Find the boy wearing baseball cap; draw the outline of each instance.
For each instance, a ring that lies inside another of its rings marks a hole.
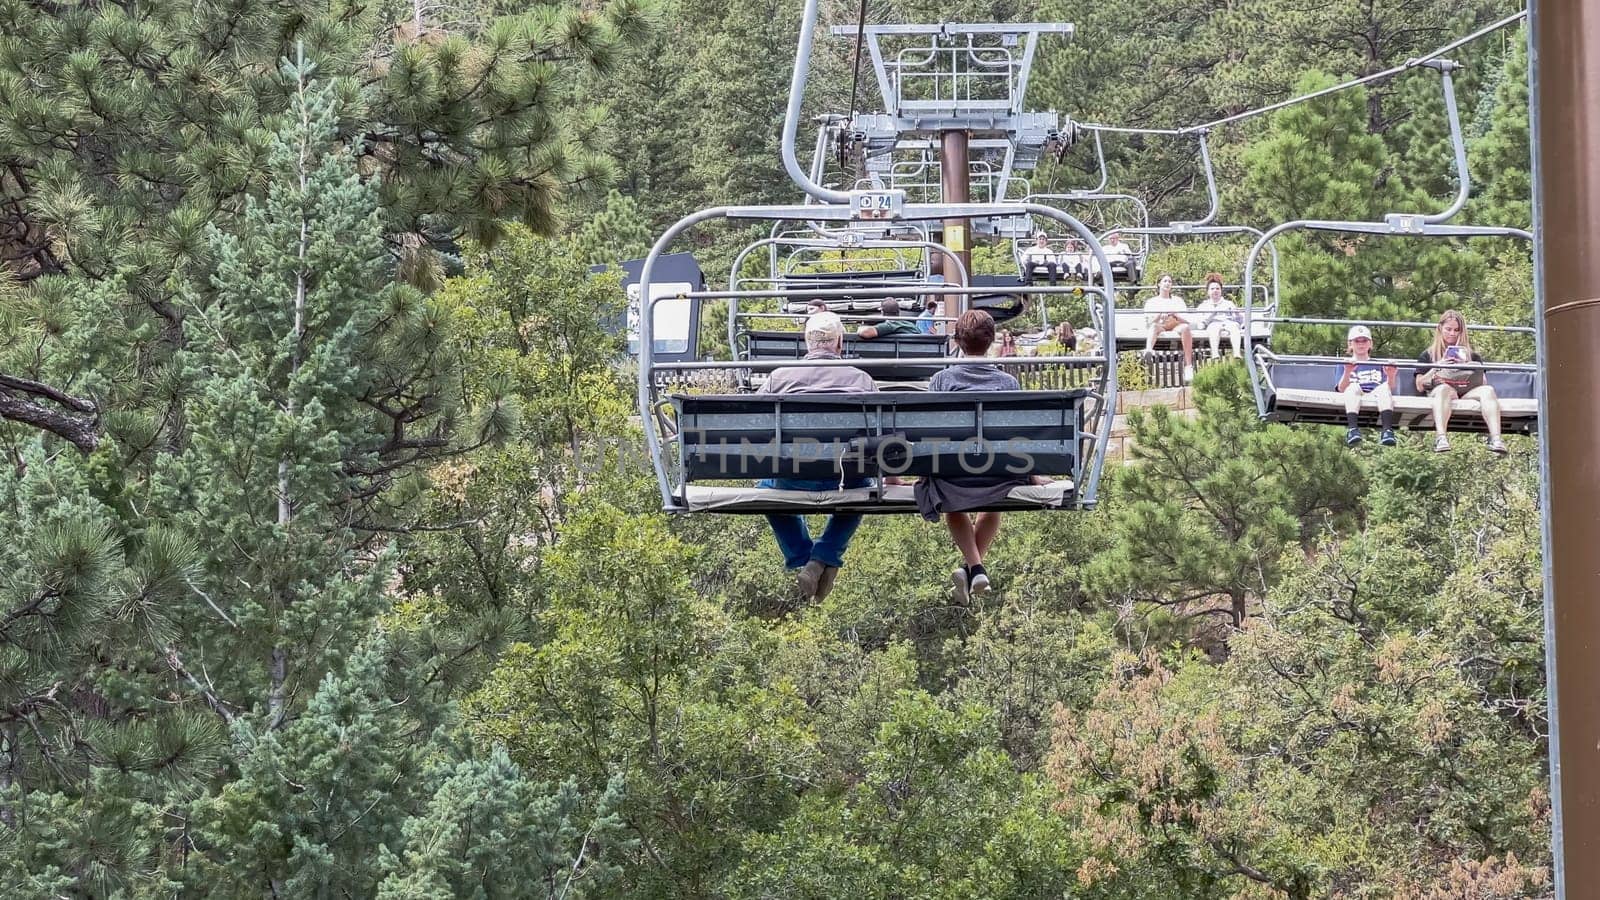
[[[1036,275],[1044,274],[1052,285],[1066,274],[1061,257],[1051,247],[1047,233],[1043,229],[1034,233],[1034,244],[1026,248],[1023,252],[1025,280],[1031,283]]]
[[[1345,364],[1335,389],[1343,395],[1348,430],[1345,442],[1348,447],[1361,443],[1362,437],[1358,424],[1359,411],[1365,396],[1370,395],[1379,411],[1381,429],[1380,444],[1390,446],[1396,445],[1394,399],[1396,388],[1397,367],[1392,365],[1382,366],[1371,362],[1372,338],[1370,330],[1365,325],[1353,325],[1347,333],[1347,345],[1351,358]]]

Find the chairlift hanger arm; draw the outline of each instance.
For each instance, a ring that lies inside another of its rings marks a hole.
[[[1183,225],[1200,227],[1210,225],[1216,218],[1219,208],[1219,196],[1208,145],[1209,131],[1198,131],[1199,152],[1203,171],[1206,181],[1209,200],[1209,210],[1205,216],[1200,219],[1189,222],[1173,222],[1174,225]]]
[[[1423,64],[1439,72],[1440,76],[1453,152],[1453,161],[1458,181],[1458,190],[1453,203],[1441,212],[1425,217],[1426,224],[1439,224],[1447,221],[1463,208],[1470,192],[1470,176],[1467,165],[1465,140],[1462,133],[1451,72],[1460,67],[1450,60],[1438,59]]]
[[[1090,189],[1068,192],[1067,196],[1086,195],[1099,195],[1104,193],[1107,187],[1109,179],[1108,169],[1106,165],[1101,134],[1099,130],[1092,131],[1095,150],[1095,155],[1100,177],[1097,185]],[[1069,123],[1066,130],[1070,130],[1076,127],[1076,123]]]
[[[817,183],[801,168],[796,155],[796,140],[802,103],[808,78],[819,0],[806,0],[798,40],[794,67],[792,72],[781,140],[781,153],[785,169],[793,181],[807,194],[825,203],[849,203],[849,193],[825,187]],[[805,219],[803,215],[795,218]]]

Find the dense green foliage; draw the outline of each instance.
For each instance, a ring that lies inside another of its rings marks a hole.
[[[1090,514],[1009,516],[993,554],[997,591],[967,605],[950,602],[948,537],[912,516],[869,519],[826,601],[801,605],[758,517],[664,517],[642,457],[615,278],[588,269],[642,254],[664,224],[701,205],[795,199],[775,156],[799,5],[691,0],[453,7],[279,3],[84,5],[0,0],[0,576],[0,893],[7,897],[510,897],[1515,898],[1549,893],[1549,834],[1536,452],[1522,439],[1502,461],[1470,441],[1438,457],[1417,438],[1351,453],[1328,430],[1262,425],[1240,366],[1203,369],[1193,417],[1156,407],[1131,416],[1138,448]],[[872,21],[1074,19],[1080,39],[1043,52],[1028,104],[1106,122],[1185,125],[1389,66],[1504,13],[1503,3],[1183,3],[901,2],[871,7]],[[1443,207],[1454,192],[1435,75],[1423,71],[1214,132],[1224,220],[1263,226],[1298,216],[1362,217]],[[1454,306],[1476,321],[1527,322],[1530,264],[1525,245],[1296,236],[1281,242],[1285,307],[1296,312],[1423,320]],[[1461,103],[1471,141],[1474,222],[1529,224],[1527,56],[1517,31],[1462,48]],[[1113,185],[1150,198],[1160,221],[1202,211],[1185,142],[1110,140]],[[1158,247],[1151,268],[1242,275],[1244,244],[1221,240]],[[806,112],[843,109],[852,88],[848,42],[823,40]],[[1081,145],[1038,174],[1039,187],[1092,184]],[[749,233],[723,229],[693,247],[715,275]],[[1336,335],[1284,332],[1285,348],[1332,349]],[[1380,344],[1414,351],[1418,334],[1384,330]],[[855,4],[824,4],[828,25],[854,21]],[[1527,359],[1532,347],[1505,339],[1491,353]]]

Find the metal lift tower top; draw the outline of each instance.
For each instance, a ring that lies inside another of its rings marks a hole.
[[[896,151],[913,153],[922,172],[934,167],[932,156],[936,152],[943,203],[970,202],[971,165],[979,164],[991,202],[1003,200],[1012,171],[1033,169],[1046,149],[1060,145],[1061,121],[1056,112],[1028,112],[1023,103],[1040,36],[1048,34],[1074,35],[1074,25],[1066,23],[867,25],[861,36],[872,61],[884,113],[855,113],[841,125],[840,143],[866,173],[896,185]],[[970,223],[956,219],[945,224],[944,242],[971,264],[967,227],[991,234],[1005,230],[1005,225],[991,218]],[[855,36],[855,27],[833,27],[834,35]]]
[[[1013,139],[1038,151],[1060,125],[1057,113],[1026,113],[1023,102],[1040,35],[1050,34],[1074,35],[1071,23],[867,25],[863,37],[871,58],[886,113],[854,116],[850,127],[877,148],[887,150],[901,138],[934,138],[948,130],[969,130],[974,138]],[[847,25],[832,28],[833,35],[854,36],[856,29]]]

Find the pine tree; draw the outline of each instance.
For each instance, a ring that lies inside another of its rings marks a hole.
[[[1265,428],[1257,417],[1242,366],[1214,366],[1196,377],[1195,395],[1201,415],[1190,421],[1159,405],[1130,414],[1139,464],[1123,470],[1118,483],[1119,509],[1113,525],[1114,545],[1094,562],[1092,578],[1102,591],[1185,618],[1216,614],[1237,628],[1251,611],[1250,603],[1275,584],[1280,556],[1293,542],[1355,509],[1362,486],[1352,459],[1323,434]]]
[[[0,7],[0,271],[28,285],[7,329],[34,329],[47,337],[39,353],[10,346],[0,354],[0,417],[56,433],[87,452],[127,410],[170,439],[182,403],[161,390],[172,356],[189,337],[181,291],[210,270],[207,225],[231,229],[247,195],[263,187],[273,121],[293,103],[276,76],[276,63],[303,46],[341,99],[334,133],[356,155],[363,180],[379,185],[382,232],[403,274],[430,285],[440,277],[436,249],[450,251],[463,236],[491,242],[511,220],[547,233],[558,227],[557,203],[566,192],[604,186],[611,168],[595,148],[596,129],[558,107],[558,89],[575,68],[614,68],[620,50],[642,38],[650,12],[645,0],[609,0],[604,4],[550,5],[486,22],[469,37],[393,28],[384,8],[251,3],[193,6],[164,0],[130,7],[80,7],[7,0]],[[84,385],[78,377],[83,346],[105,355],[119,377]]]
[[[336,138],[337,86],[313,84],[311,63],[300,61],[282,71],[294,105],[267,145],[265,194],[244,201],[235,235],[211,228],[206,247],[215,269],[210,286],[179,293],[190,338],[171,364],[171,389],[186,398],[172,443],[127,444],[125,429],[84,457],[38,434],[25,444],[17,476],[0,484],[0,508],[15,528],[5,550],[0,698],[11,716],[0,734],[0,818],[26,872],[59,873],[87,895],[161,890],[190,853],[233,853],[195,839],[190,808],[228,779],[231,757],[297,722],[314,687],[340,666],[388,604],[392,560],[366,530],[389,520],[418,461],[454,440],[454,356],[444,345],[439,312],[410,289],[392,283],[376,190],[356,176],[356,158]],[[374,765],[398,766],[378,745]],[[0,869],[13,885],[20,882],[15,867]],[[476,432],[464,444],[495,436]],[[258,869],[246,877],[278,877]]]
[[[655,242],[636,200],[613,189],[608,195],[603,208],[596,214],[587,218],[575,236],[581,258],[587,264],[613,266],[622,261],[644,257]]]
[[[263,200],[247,199],[237,236],[213,230],[209,239],[217,266],[211,291],[186,296],[191,344],[178,358],[187,379],[189,447],[159,466],[153,497],[191,528],[209,568],[203,581],[220,612],[203,617],[233,633],[233,669],[220,690],[240,710],[257,706],[281,723],[297,690],[306,690],[361,635],[358,626],[382,607],[382,567],[356,566],[365,541],[352,527],[381,518],[386,486],[420,453],[449,442],[453,415],[448,403],[449,359],[439,357],[437,326],[428,305],[407,288],[386,282],[381,215],[374,190],[355,175],[355,159],[336,144],[337,97],[331,87],[313,87],[311,63],[300,62],[283,70],[296,98],[289,119],[267,148],[268,189]],[[309,657],[290,661],[291,646]]]
[[[606,785],[592,802],[571,781],[554,787],[534,783],[499,750],[474,751],[436,717],[443,710],[418,701],[422,678],[387,634],[378,632],[362,643],[336,670],[326,675],[295,721],[278,730],[266,719],[241,720],[233,732],[240,751],[238,776],[214,796],[194,804],[190,816],[195,844],[205,850],[191,858],[183,874],[186,884],[211,896],[335,896],[516,898],[530,896],[581,897],[616,874],[610,850],[628,846],[613,810],[623,792],[619,781]]]

